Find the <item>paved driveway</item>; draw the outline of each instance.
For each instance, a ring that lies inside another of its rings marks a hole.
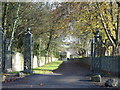
[[[36,74],[24,77],[24,78],[16,80],[12,82],[7,83],[3,83],[3,88],[100,88],[99,86],[94,84],[94,83],[90,81],[90,77],[86,76],[90,71],[89,72],[89,67],[86,66],[80,63],[73,61],[64,61],[58,69],[53,71],[53,74],[45,75]]]

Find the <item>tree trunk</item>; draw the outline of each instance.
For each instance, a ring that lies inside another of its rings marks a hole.
[[[38,57],[39,55],[38,62],[38,67],[40,65],[41,55],[41,38],[39,38],[39,53]]]
[[[16,18],[13,25],[11,38],[8,48],[8,50],[10,50],[14,37],[15,32],[19,21],[19,15],[20,7],[21,5],[19,3],[18,8],[16,14]]]
[[[53,32],[53,30],[51,30],[48,43],[47,42],[47,46],[45,50],[48,51],[51,43]]]
[[[101,18],[101,22],[103,26],[104,30],[106,34],[106,35],[111,43],[113,47],[113,49],[112,54],[115,55],[116,51],[116,46],[117,48],[116,41],[113,36],[112,37],[108,29],[107,30],[107,26],[104,15],[102,14],[104,13],[99,13],[99,14]],[[98,10],[99,9],[100,11],[100,6],[98,2],[96,2]]]
[[[6,55],[6,39],[7,25],[7,17],[8,7],[8,3],[1,3],[4,5],[2,17],[2,25],[3,31],[2,29],[3,33],[3,39],[2,37],[3,41],[1,42],[3,42],[2,47],[2,72],[7,72],[5,71],[5,67]]]
[[[117,52],[119,56],[120,54],[120,2],[117,2],[118,6],[118,11],[117,24],[117,31],[118,29],[117,36],[118,34],[117,39],[118,42],[117,45],[118,43],[117,48]]]
[[[4,6],[2,18],[2,25],[3,31],[6,37],[7,25],[7,15],[8,7],[8,3],[3,3]]]

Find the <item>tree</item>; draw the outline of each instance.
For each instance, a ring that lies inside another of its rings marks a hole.
[[[108,48],[108,47],[112,45],[113,47],[113,51],[114,53],[115,49],[119,44],[117,44],[118,40],[118,31],[120,31],[116,28],[118,28],[119,21],[118,17],[119,15],[118,13],[119,11],[117,3],[101,2],[92,3],[88,2],[87,3],[83,2],[68,2],[67,4],[65,3],[61,4],[61,8],[63,8],[63,6],[67,6],[68,7],[63,10],[70,13],[64,13],[63,11],[64,16],[65,17],[61,18],[61,25],[64,25],[65,28],[66,26],[69,31],[65,31],[68,32],[69,32],[69,34],[75,35],[79,35],[86,31],[88,31],[93,32],[93,34],[94,36],[94,33],[97,29],[101,30],[101,32],[100,32],[103,37],[103,43],[104,47]],[[74,30],[70,30],[69,28],[69,26],[71,23],[73,27],[74,25]],[[62,23],[65,22],[67,23]],[[117,9],[116,7],[117,5]],[[107,43],[108,42],[110,43]]]

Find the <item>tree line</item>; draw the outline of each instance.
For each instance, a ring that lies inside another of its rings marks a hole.
[[[27,32],[27,29],[29,26],[34,37],[34,54],[38,56],[51,55],[58,55],[59,51],[64,48],[60,46],[63,44],[62,39],[62,38],[67,36],[68,35],[80,39],[80,43],[74,45],[75,49],[79,53],[81,50],[85,52],[86,48],[85,45],[87,45],[89,39],[93,37],[95,32],[99,29],[100,30],[100,34],[103,38],[102,39],[104,52],[103,53],[107,50],[110,49],[111,55],[117,54],[120,53],[118,49],[119,49],[120,35],[120,3],[118,2],[64,2],[60,3],[56,2],[52,3],[46,2],[28,2],[24,3],[20,2],[2,2],[2,25],[3,31],[5,35],[5,39],[9,41],[7,47],[8,50],[13,47],[13,51],[17,51],[23,53],[24,49],[23,44],[23,40],[25,32]]]

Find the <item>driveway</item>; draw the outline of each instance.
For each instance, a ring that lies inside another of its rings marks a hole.
[[[54,70],[52,74],[44,75],[39,74],[35,74],[28,76],[25,77],[11,82],[3,83],[2,86],[4,88],[100,88],[100,86],[95,84],[94,83],[90,81],[90,77],[86,75],[90,73],[90,70],[88,66],[84,65],[81,63],[79,63],[75,61],[64,61],[59,67],[58,69]]]

